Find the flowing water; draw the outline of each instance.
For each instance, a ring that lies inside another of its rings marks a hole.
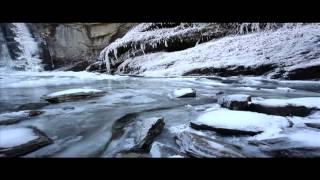
[[[54,140],[53,144],[26,155],[28,157],[109,157],[109,150],[105,147],[111,137],[111,129],[114,122],[125,115],[131,113],[136,113],[137,119],[158,116],[163,116],[165,120],[165,128],[161,134],[156,140],[172,147],[176,147],[170,128],[174,126],[186,124],[204,112],[198,109],[202,107],[216,107],[216,92],[222,91],[226,94],[232,94],[239,93],[268,98],[313,97],[320,97],[319,83],[311,81],[298,82],[290,81],[290,83],[283,81],[266,80],[259,78],[246,78],[238,77],[209,79],[204,77],[166,78],[151,78],[120,76],[102,75],[82,72],[0,72],[0,113],[15,111],[17,106],[32,102],[39,102],[42,96],[54,92],[74,88],[93,88],[107,91],[106,96],[90,99],[49,105],[42,108],[46,113],[10,126],[17,127],[30,125],[38,127]],[[175,88],[193,87],[197,92],[197,98],[173,98],[172,93]],[[289,89],[280,87],[288,87]]]

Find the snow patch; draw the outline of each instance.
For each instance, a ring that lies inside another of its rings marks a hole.
[[[1,129],[0,132],[0,148],[8,148],[18,146],[29,142],[38,138],[38,136],[34,133],[32,129],[28,128],[14,128],[10,129]]]

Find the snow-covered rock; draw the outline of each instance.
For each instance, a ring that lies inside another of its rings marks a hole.
[[[277,116],[272,116],[259,113],[239,111],[233,111],[225,109],[220,109],[218,110],[212,111],[205,113],[200,116],[194,121],[190,122],[190,126],[195,129],[202,130],[212,130],[216,132],[221,134],[232,135],[255,135],[259,134],[263,132],[268,134],[268,131],[272,132],[276,130],[282,130],[280,129],[290,126],[286,118]]]
[[[52,103],[56,103],[68,101],[72,101],[76,100],[89,98],[94,97],[98,97],[103,95],[107,92],[101,91],[103,90],[91,89],[68,89],[70,90],[66,90],[53,93],[50,94],[42,97],[43,98],[49,102]]]
[[[303,116],[303,117],[308,115],[312,112],[320,109],[320,98],[318,97],[306,97],[302,98],[282,99],[264,99],[260,98],[258,99],[253,99],[249,106],[249,110],[251,111],[273,115],[290,116]]]
[[[270,78],[299,79],[315,79],[320,78],[319,70],[320,64],[318,60],[320,56],[318,52],[320,47],[318,46],[319,38],[320,25],[316,23],[314,24],[297,25],[294,27],[285,27],[270,31],[264,31],[242,35],[234,35],[212,40],[181,51],[147,51],[144,44],[149,43],[149,39],[156,41],[163,35],[161,39],[166,40],[165,35],[154,31],[150,32],[146,31],[135,37],[134,34],[129,32],[126,36],[107,47],[101,54],[105,61],[119,73],[136,74],[148,76],[166,76],[189,75],[213,75],[224,76],[247,75],[265,75]],[[143,50],[139,55],[130,55],[129,50],[132,46]],[[175,33],[174,28],[166,28],[165,31]],[[184,37],[182,41],[186,40],[189,37]],[[125,50],[120,52],[122,46]],[[127,55],[122,53],[127,51]],[[141,30],[132,30],[136,32]],[[118,56],[112,55],[117,53]]]
[[[36,150],[42,147],[52,143],[52,140],[47,137],[43,132],[34,127],[16,127],[18,128],[13,128],[1,129],[0,132],[0,156],[10,157],[14,157],[23,155]]]
[[[188,156],[192,157],[203,158],[239,158],[247,157],[242,153],[241,152],[241,148],[238,146],[231,144],[218,140],[211,136],[207,136],[198,134],[187,130],[180,133],[176,136],[176,142],[180,148],[180,151]]]
[[[0,125],[5,125],[14,124],[24,120],[30,119],[30,117],[37,116],[43,113],[44,113],[44,111],[34,110],[27,110],[25,111],[21,111],[6,113],[0,114]]]
[[[222,96],[218,98],[218,103],[223,107],[227,108],[231,110],[244,110],[248,109],[249,103],[250,100],[251,102],[251,97],[250,95],[240,94],[234,94],[232,95]]]
[[[176,89],[174,90],[173,95],[177,98],[191,97],[195,97],[196,95],[196,91],[194,89],[190,88],[182,88],[180,89]]]

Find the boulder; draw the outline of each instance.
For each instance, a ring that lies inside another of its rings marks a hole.
[[[114,123],[112,129],[112,136],[110,140],[107,145],[106,151],[109,156],[115,156],[120,153],[123,154],[123,153],[127,154],[132,152],[141,154],[149,152],[151,145],[153,141],[162,131],[165,125],[163,117],[154,117],[143,119],[138,119],[135,113],[129,114],[121,118]]]
[[[94,89],[68,89],[70,90],[66,90],[53,93],[42,97],[42,98],[51,103],[57,103],[70,101],[74,101],[78,100],[85,99],[102,96],[106,93],[105,91]]]
[[[224,142],[215,138],[211,136],[207,136],[201,135],[188,131],[183,131],[176,136],[176,142],[180,148],[180,151],[188,156],[192,157],[203,158],[242,158],[247,157],[241,152],[241,148],[238,146]]]
[[[240,94],[234,94],[232,95],[222,96],[218,98],[218,104],[220,104],[222,108],[223,107],[227,108],[231,110],[247,110],[249,106],[249,102],[251,101],[251,97],[250,95]]]
[[[53,141],[44,134],[43,132],[36,128],[31,126],[29,127],[23,127],[3,129],[0,130],[0,156],[9,157],[17,157],[22,156],[28,153],[32,152],[52,143]]]

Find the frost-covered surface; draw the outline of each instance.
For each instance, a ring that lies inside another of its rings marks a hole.
[[[126,76],[113,76],[105,74],[92,73],[83,71],[84,72],[73,72],[69,71],[63,72],[62,71],[56,72],[29,72],[23,71],[19,72],[5,71],[0,73],[1,78],[0,81],[0,88],[10,88],[31,87],[50,86],[65,85],[83,83],[96,81],[107,80],[115,80],[126,79]]]
[[[102,90],[92,89],[69,89],[67,90],[61,91],[49,94],[49,95],[46,96],[50,98],[54,97],[66,95],[82,94],[91,94],[104,92]]]
[[[21,52],[20,56],[18,58],[16,63],[11,65],[16,66],[22,66],[20,67],[25,69],[23,70],[30,71],[41,71],[43,68],[41,64],[41,60],[39,56],[39,48],[37,43],[33,37],[30,31],[25,23],[12,23],[14,27],[13,30],[14,31],[16,35],[14,38],[15,41],[19,43],[18,47]]]
[[[33,131],[31,128],[24,128],[20,127],[22,128],[18,128],[2,129],[0,131],[0,148],[8,148],[18,146],[29,142],[38,138],[39,138]]]
[[[287,137],[293,142],[299,143],[300,144],[304,146],[313,147],[320,147],[320,131],[311,130],[307,129],[303,129],[303,130],[296,131],[288,134]]]
[[[281,28],[275,31],[265,31],[249,34],[225,37],[217,40],[213,40],[182,51],[170,52],[161,52],[146,54],[142,56],[138,56],[133,58],[129,58],[118,67],[118,73],[123,72],[125,68],[133,69],[132,73],[148,76],[167,76],[182,75],[196,69],[207,68],[229,68],[242,66],[245,67],[256,68],[265,65],[274,65],[273,73],[278,72],[277,66],[285,72],[294,70],[303,67],[319,65],[319,53],[317,53],[320,49],[319,43],[320,39],[318,35],[320,31],[320,24],[309,24],[307,25]],[[268,75],[273,75],[270,71]],[[286,77],[286,73],[282,76]]]
[[[231,94],[233,95],[224,96],[218,99],[219,104],[226,103],[227,103],[229,107],[230,103],[234,101],[241,102],[249,101],[251,97],[250,95],[242,94]]]
[[[175,89],[173,94],[174,94],[175,97],[181,97],[185,95],[195,93],[195,92],[196,91],[191,88],[183,88],[181,89]]]
[[[320,97],[303,97],[305,98],[301,98],[283,99],[256,99],[256,98],[252,100],[252,103],[257,104],[263,105],[264,106],[277,107],[290,106],[288,105],[297,106],[304,106],[310,108],[316,108],[320,109]]]
[[[211,126],[217,128],[233,129],[240,130],[257,132],[270,130],[283,128],[289,125],[287,121],[284,117],[276,116],[272,116],[259,113],[240,111],[233,111],[225,109],[221,109],[212,111],[205,113],[197,118],[193,123],[195,124]]]
[[[0,114],[0,122],[3,121],[5,121],[9,119],[24,118],[28,117],[29,116],[29,112],[27,111],[17,111],[19,112],[14,112],[4,113]]]

